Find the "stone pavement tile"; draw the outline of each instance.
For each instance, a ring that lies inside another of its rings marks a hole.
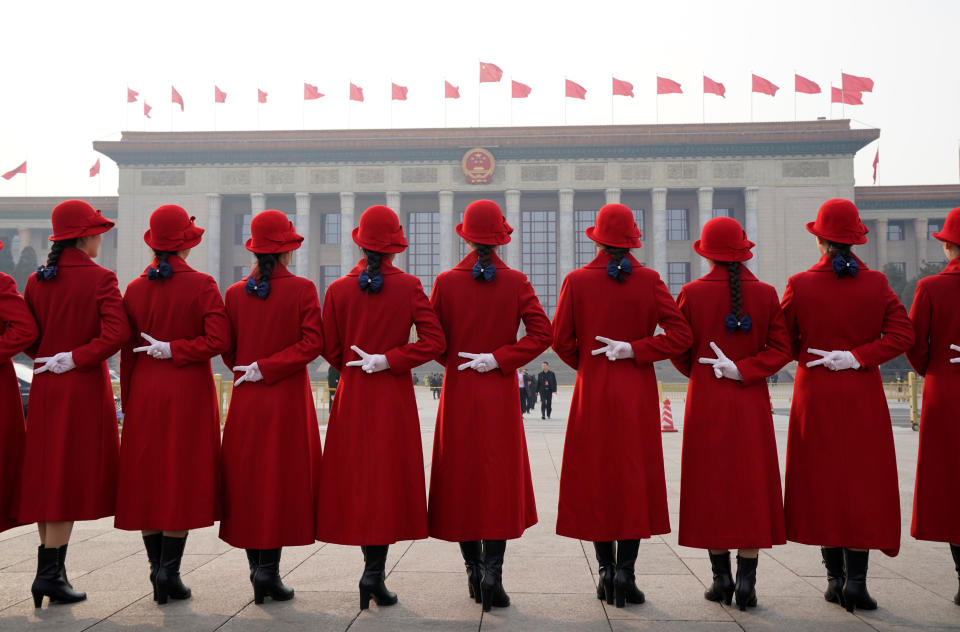
[[[769,596],[761,595],[758,607],[740,611],[735,604],[727,610],[745,631],[764,630],[804,631],[817,632],[824,630],[847,632],[871,631],[870,625],[850,614],[837,605],[826,602],[821,596]]]
[[[82,602],[66,605],[57,604],[50,607],[48,599],[44,599],[43,608],[36,611],[28,588],[24,593],[25,599],[3,610],[0,614],[2,621],[0,627],[5,632],[12,632],[16,630],[50,630],[63,631],[84,630],[120,610],[128,604],[144,596],[144,592],[139,590],[119,589],[94,593],[88,592],[88,599]],[[86,587],[76,584],[78,590]]]
[[[26,562],[33,565],[33,570],[36,570],[37,550],[40,541],[34,529],[23,533],[21,535],[0,541],[0,571],[6,572],[11,571],[21,563]]]
[[[357,615],[358,604],[356,599],[349,599],[345,593],[304,591],[298,590],[293,601],[275,603],[268,601],[261,605],[251,603],[229,620],[219,629],[225,632],[253,631],[339,631],[346,630]]]
[[[121,614],[115,615],[89,628],[90,632],[109,632],[151,630],[159,630],[179,632],[201,632],[217,630],[230,618],[225,615],[206,615],[174,613],[159,609],[148,614],[135,616]]]
[[[71,579],[101,568],[122,559],[133,555],[144,548],[142,542],[99,542],[95,538],[81,541],[71,541],[66,562],[68,574]],[[37,564],[37,550],[38,542],[34,541],[32,545],[32,555],[11,566],[4,568],[4,572],[36,572]]]
[[[621,619],[610,621],[611,629],[615,632],[639,631],[647,632],[739,632],[743,629],[734,622],[677,621],[654,621]]]
[[[637,575],[686,575],[691,572],[685,561],[678,557],[672,549],[665,543],[646,540],[640,544],[635,569]]]
[[[448,621],[452,626],[473,625],[474,629],[479,626],[482,607],[469,597],[465,574],[457,573],[400,572],[391,573],[387,580],[388,588],[398,595],[398,603],[392,606],[381,608],[371,601],[370,612],[361,614],[361,619],[368,614],[375,614],[378,619],[385,621],[414,618],[426,621]],[[350,595],[353,601],[355,612],[359,612],[359,592],[355,589]]]
[[[511,555],[508,547],[503,569],[503,582],[508,594],[519,593],[574,593],[595,594],[596,586],[587,561],[585,557],[538,557]]]
[[[545,594],[532,595],[511,593],[511,605],[506,608],[494,608],[491,612],[483,614],[480,630],[512,630],[556,632],[571,631],[610,631],[610,626],[598,599],[593,595]]]
[[[394,571],[447,572],[464,572],[464,563],[458,544],[434,539],[433,538],[414,542],[394,567]],[[358,571],[362,572],[362,560]],[[513,541],[508,544],[509,549]]]
[[[902,579],[874,579],[868,575],[868,590],[878,603],[878,609],[874,611],[857,610],[856,615],[878,629],[881,625],[893,626],[922,627],[927,626],[960,627],[960,607],[954,604],[951,597],[946,598],[931,592],[912,582]]]
[[[541,516],[539,523],[525,532],[521,538],[507,542],[506,556],[514,555],[548,557],[584,557],[584,548],[580,541],[575,539],[557,535],[555,531],[556,527],[556,517],[550,517],[546,520]],[[590,545],[590,556],[592,556],[592,545]]]
[[[29,572],[0,572],[0,629],[4,629],[4,617],[6,616],[5,609],[30,597],[30,588],[35,576],[35,571]]]
[[[686,575],[649,575],[636,577],[638,586],[645,594],[646,603],[641,605],[628,605],[622,608],[604,604],[607,615],[611,621],[615,619],[633,619],[667,621],[714,621],[725,622],[733,619],[720,605],[703,599],[704,586],[694,575]]]

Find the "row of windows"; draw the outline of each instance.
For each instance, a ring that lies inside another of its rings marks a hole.
[[[889,220],[887,226],[887,241],[903,241],[905,238],[905,230],[906,220]],[[941,219],[933,219],[927,221],[927,240],[935,239],[932,233],[941,231],[945,220]]]

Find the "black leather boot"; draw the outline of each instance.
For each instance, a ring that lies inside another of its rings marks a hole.
[[[51,602],[66,603],[73,603],[86,600],[86,594],[72,589],[64,579],[65,569],[61,566],[59,550],[54,548],[40,547],[38,551],[38,567],[36,576],[31,588],[31,592],[34,600],[35,607],[40,609],[44,596],[51,597]]]
[[[612,606],[614,602],[614,591],[613,584],[616,571],[615,564],[615,548],[613,540],[606,542],[594,542],[595,553],[599,568],[598,575],[597,598],[605,601]]]
[[[951,552],[955,563],[955,567],[958,575],[958,581],[960,581],[960,546],[950,544]],[[960,605],[960,589],[954,599],[954,604]]]
[[[482,566],[483,562],[482,553],[482,543],[478,541],[459,542],[460,549],[464,560],[468,582],[468,588],[469,596],[474,599],[477,604],[482,602],[480,584],[482,576]]]
[[[58,551],[58,563],[60,570],[60,576],[69,588],[73,588],[72,584],[70,583],[65,570],[65,562],[68,545],[65,544],[57,549]],[[51,603],[56,603],[56,599],[52,597],[50,599]],[[38,549],[43,547],[42,543],[38,548]]]
[[[728,606],[731,605],[735,587],[731,569],[730,552],[726,551],[718,554],[708,553],[711,563],[713,578],[713,583],[709,589],[704,593],[705,598],[710,601],[723,603]]]
[[[644,603],[645,599],[644,593],[637,588],[635,581],[635,563],[639,549],[639,540],[618,540],[617,545],[617,554],[616,573],[614,581],[615,606],[619,608],[625,607],[625,603],[640,604]]]
[[[294,590],[288,588],[282,583],[279,572],[279,566],[282,548],[271,549],[257,550],[257,561],[253,574],[252,580],[256,604],[262,604],[265,597],[269,596],[275,601],[285,601],[294,598]]]
[[[737,571],[735,587],[735,591],[736,603],[741,611],[746,610],[747,607],[754,607],[758,604],[755,590],[756,580],[756,572],[758,564],[758,558],[748,558],[737,555]]]
[[[364,555],[365,567],[363,575],[359,583],[360,603],[361,610],[368,609],[371,596],[379,607],[395,605],[398,600],[396,594],[388,590],[385,584],[385,568],[389,545],[368,545],[360,547]]]
[[[506,545],[506,540],[483,540],[483,554],[484,570],[481,588],[482,607],[484,612],[489,612],[493,606],[502,608],[510,606],[510,599],[503,587],[502,580],[502,570]]]
[[[866,583],[869,551],[859,551],[843,548],[846,571],[846,579],[843,589],[844,604],[847,611],[853,613],[857,607],[864,610],[873,610],[877,609],[877,603],[868,593]]]
[[[163,536],[160,562],[156,576],[156,584],[157,600],[159,604],[166,604],[169,598],[180,600],[191,598],[191,590],[183,584],[179,573],[186,540],[186,536],[182,538]]]
[[[843,607],[845,604],[843,597],[843,588],[846,578],[844,563],[843,549],[840,547],[821,547],[821,551],[823,563],[827,571],[828,584],[824,594],[825,600],[832,603],[837,603]]]
[[[259,558],[259,550],[255,549],[246,549],[246,553],[248,561],[250,572],[250,581],[253,582],[253,576],[257,566]]]
[[[142,537],[147,554],[150,567],[150,573],[149,577],[153,590],[153,598],[156,602],[158,598],[156,583],[156,577],[159,566],[162,549],[162,544],[163,536],[160,532]]]

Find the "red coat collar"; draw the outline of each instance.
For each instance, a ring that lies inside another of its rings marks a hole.
[[[699,279],[703,281],[718,281],[729,282],[729,269],[724,265],[715,264],[708,273]],[[740,281],[758,281],[757,277],[746,266],[741,264],[740,267]]]
[[[586,268],[601,268],[605,270],[608,264],[612,259],[608,253],[601,248],[593,260],[584,266]],[[632,254],[628,253],[625,257],[635,267],[641,267],[642,265]]]
[[[808,271],[828,271],[832,273],[834,272],[833,267],[833,258],[828,254],[823,254],[818,263],[811,267]],[[858,269],[861,271],[869,269],[863,261],[858,258],[855,254],[851,253],[851,255],[858,263]]]
[[[62,251],[57,263],[58,267],[98,266],[86,253],[75,247],[68,247]]]
[[[477,262],[478,258],[475,251],[470,251],[461,262],[456,265],[454,269],[472,271],[473,267]],[[490,256],[490,260],[494,265],[496,269],[510,269],[498,256],[496,251],[492,251]]]
[[[960,274],[960,257],[950,260],[943,270],[938,274],[954,274],[952,275]]]
[[[389,261],[384,258],[381,260],[380,273],[385,276],[397,274],[401,274],[403,271],[396,267]],[[359,276],[366,268],[366,258],[362,258],[357,264],[346,276]]]
[[[195,271],[186,262],[185,260],[177,255],[170,255],[167,259],[167,263],[170,265],[174,272]],[[146,276],[149,269],[155,265],[156,261],[155,259],[143,272],[140,276]]]

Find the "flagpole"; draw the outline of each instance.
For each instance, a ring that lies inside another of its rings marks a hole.
[[[302,129],[306,130],[305,129],[305,105],[306,99],[305,96],[301,103],[302,125]],[[304,83],[306,84],[305,80]]]
[[[393,87],[392,76],[390,80],[391,82],[391,93],[389,111],[389,124],[391,130],[393,127],[393,101],[394,103],[393,94]]]
[[[658,72],[656,76],[657,78],[657,89],[655,99],[655,122],[659,125],[659,98],[660,94],[659,85],[659,75]]]
[[[348,94],[348,100],[347,123],[347,130],[351,129],[351,122],[352,100],[352,94]],[[352,93],[352,82],[350,82],[350,87],[348,88],[348,92]]]
[[[754,103],[752,79],[753,74],[751,70],[751,76],[750,109],[750,118],[751,124],[754,120]]]
[[[563,111],[563,122],[566,127],[567,123],[567,104],[566,87],[564,90],[563,104],[564,102]],[[566,84],[566,76],[565,78],[565,86]]]
[[[843,78],[843,72],[841,66],[841,118],[845,120],[845,94]]]
[[[511,92],[509,111],[510,113],[510,126],[512,127],[514,122],[513,113],[513,104],[514,100],[513,95]],[[512,75],[511,77],[511,87],[512,85]]]
[[[702,89],[702,123],[705,124],[705,90],[703,89],[703,85],[705,77],[705,73],[702,73],[702,83],[701,81]]]
[[[127,101],[129,88],[127,84],[126,91],[127,89],[127,94],[124,95],[125,111],[125,129],[129,129],[129,104]]]
[[[446,82],[444,88],[444,127],[445,129],[448,125],[447,115],[448,101],[446,94]]]
[[[611,117],[610,119],[611,123],[609,124],[613,125],[615,124],[614,109],[614,96],[612,84],[613,84],[613,76],[611,73],[611,82],[610,105],[610,111]]]
[[[481,106],[480,99],[481,89],[480,72],[481,62],[478,57],[476,69],[478,73],[477,76],[478,80],[477,85],[478,85],[477,100],[477,127],[481,126],[480,118],[481,114]]]
[[[169,104],[170,122],[170,131],[173,132],[173,108],[172,91],[171,96]],[[173,89],[172,78],[170,83],[171,89]]]
[[[261,102],[260,104],[259,90],[260,92],[259,83],[259,78],[257,81],[257,91],[258,89],[257,98],[257,106],[256,110],[257,124],[257,130],[260,131],[260,108]]]
[[[796,69],[794,69],[795,78],[794,83],[795,84],[794,89],[794,117],[795,123],[797,120],[797,93],[796,88],[797,76]]]
[[[214,80],[215,86],[215,99],[213,111],[213,115],[214,131],[217,131],[217,100],[216,95],[217,85]]]

